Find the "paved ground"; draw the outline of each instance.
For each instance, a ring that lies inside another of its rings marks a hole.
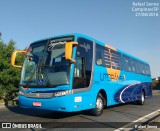
[[[141,106],[142,105],[131,104],[133,103],[110,107],[104,110],[103,114],[102,115],[98,117],[92,116],[87,112],[86,111],[73,113],[66,113],[49,111],[30,109],[25,109],[18,107],[11,107],[0,109],[0,122],[22,122],[26,123],[29,122],[34,123],[38,123],[47,122],[47,127],[51,127],[53,128],[58,127],[57,131],[58,130],[60,126],[61,128],[66,127],[71,127],[64,130],[68,130],[72,127],[77,127],[80,131],[80,128],[84,127],[93,128],[97,130],[98,130],[98,127],[105,130],[114,130],[132,122],[153,112],[160,109],[160,95],[156,95],[151,98],[147,99],[146,100],[145,105]],[[151,119],[150,117],[146,117],[147,120]],[[159,121],[159,118],[156,118],[157,121]]]

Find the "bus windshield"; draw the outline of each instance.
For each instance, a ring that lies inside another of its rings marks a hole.
[[[72,41],[73,39],[73,37],[69,37],[67,38],[62,38],[45,41],[38,42],[30,45],[30,46],[27,51],[27,55],[26,56],[23,67],[22,72],[20,84],[21,85],[28,87],[45,87],[43,86],[50,87],[55,87],[59,85],[64,85],[69,84],[69,80],[70,64],[65,58],[65,43],[68,41]]]

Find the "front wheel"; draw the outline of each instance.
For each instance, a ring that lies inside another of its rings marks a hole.
[[[96,100],[96,107],[93,109],[91,109],[91,113],[96,116],[100,116],[103,112],[104,106],[104,97],[100,94],[102,93],[99,93]]]
[[[141,95],[141,99],[137,101],[137,104],[140,105],[144,105],[145,99],[144,91],[142,91]]]

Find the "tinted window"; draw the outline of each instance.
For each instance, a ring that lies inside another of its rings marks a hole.
[[[141,73],[140,68],[140,62],[134,59],[131,59],[131,64],[132,72],[137,73]]]
[[[113,69],[119,69],[120,71],[121,67],[121,57],[120,53],[117,52],[113,50],[110,50],[111,58],[111,64]]]
[[[104,47],[103,46],[104,50],[104,55],[103,53],[104,59],[103,58],[104,63],[103,61],[104,65],[105,66],[108,68],[111,68],[111,64],[110,55],[110,50],[108,48]]]
[[[109,49],[108,48],[97,44],[96,47],[96,64],[99,65],[104,66],[108,68],[119,69],[120,71],[121,67],[121,54],[113,50]]]
[[[104,48],[101,46],[97,44],[96,45],[96,64],[99,65],[104,65],[104,61],[103,58],[104,60],[103,56],[104,52]]]
[[[137,61],[135,59],[131,59],[131,67],[133,72],[136,73],[138,72],[136,66]]]
[[[146,75],[144,74],[146,74],[145,71],[145,66],[141,61],[139,65],[140,67],[140,74]]]
[[[146,76],[147,75],[152,75],[150,73],[150,69],[149,65],[145,65]]]
[[[96,64],[99,65],[104,66],[110,68],[111,68],[110,60],[110,56],[108,48],[106,48],[100,45],[96,44]]]
[[[123,55],[123,66],[125,71],[127,71],[131,72],[132,70],[131,62],[131,58],[127,56]]]

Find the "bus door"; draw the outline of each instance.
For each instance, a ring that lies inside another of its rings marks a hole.
[[[93,42],[88,40],[84,38],[78,38],[78,42],[76,58],[76,62],[74,72],[73,85],[73,89],[79,89],[79,90],[88,88],[90,87],[92,71],[93,52]]]
[[[87,92],[91,87],[92,72],[93,68],[92,64],[93,60],[93,41],[88,40],[80,37],[80,38],[77,39],[78,44],[77,49],[76,58],[76,62],[75,66],[74,71],[73,85],[72,86],[74,94],[78,95],[78,96],[82,102],[80,103],[79,101],[79,106],[83,106],[83,108],[88,108],[89,104],[89,93]],[[76,102],[76,97],[75,100]]]

